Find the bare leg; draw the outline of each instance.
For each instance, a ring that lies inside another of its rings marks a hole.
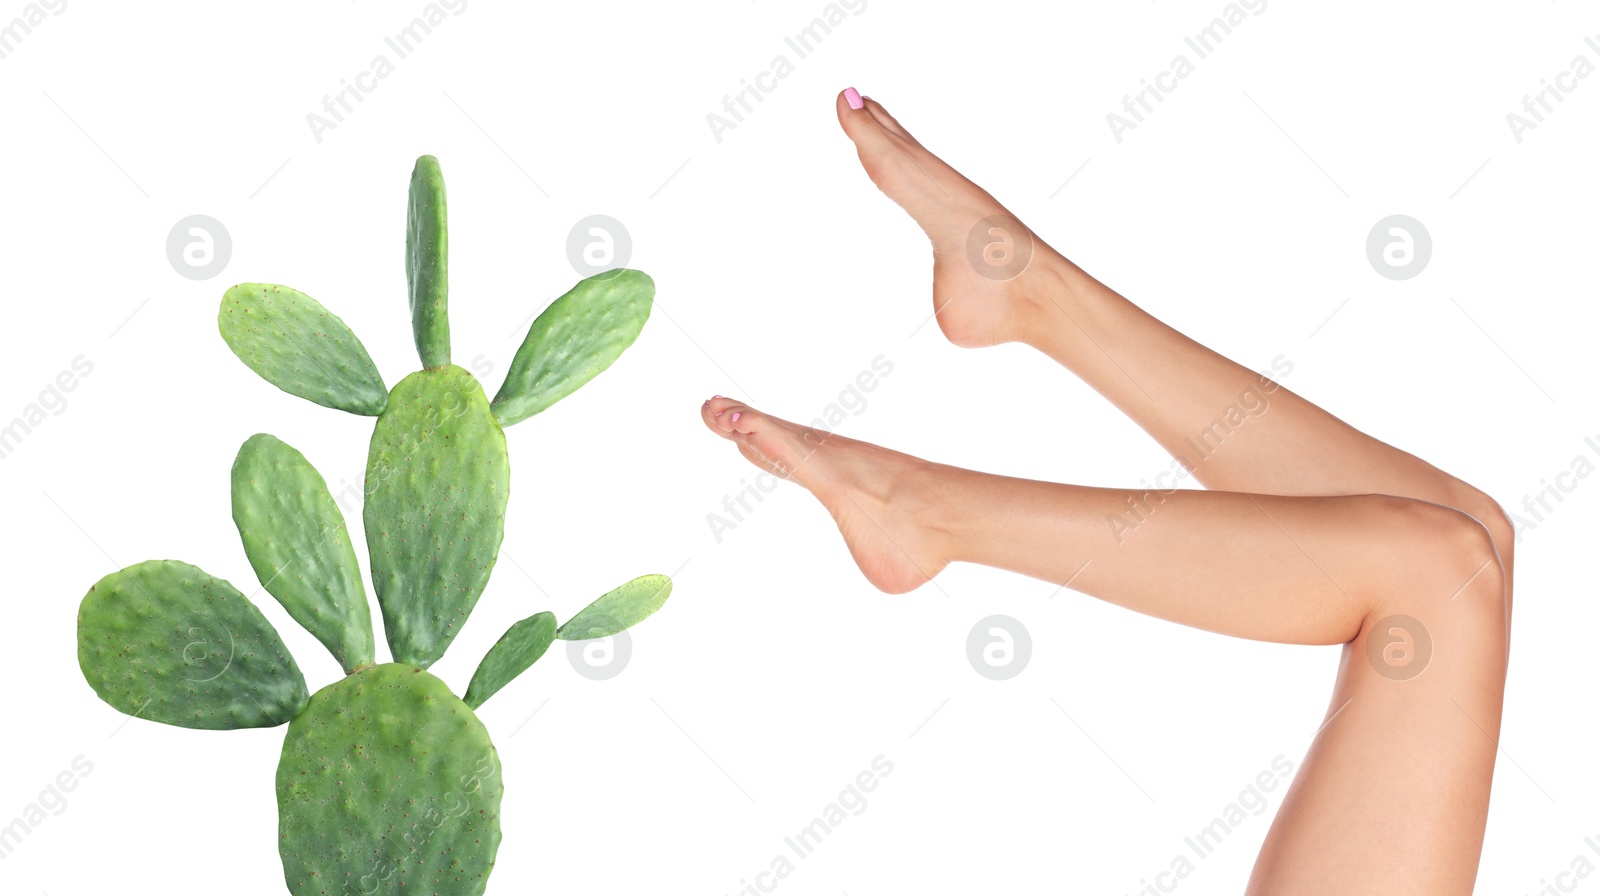
[[[793,475],[829,508],[868,579],[888,591],[908,590],[958,558],[1052,580],[1152,615],[1234,635],[1292,642],[1347,644],[1329,714],[1269,834],[1251,881],[1250,893],[1470,893],[1481,847],[1503,695],[1514,533],[1498,506],[1481,492],[1415,457],[1361,433],[1314,405],[1165,326],[1052,250],[986,193],[921,146],[877,102],[853,111],[840,96],[838,114],[872,180],[922,225],[934,248],[934,303],[939,327],[964,347],[1023,341],[1050,355],[1124,410],[1208,487],[1302,497],[1157,491],[1123,493],[984,476],[813,433],[723,400],[707,403],[706,420],[753,461]],[[1419,677],[1382,658],[1396,635],[1432,637]],[[998,262],[973,252],[974,238],[1002,245]],[[1242,404],[1252,414],[1244,426],[1214,424]],[[1130,509],[1135,531],[1105,524]]]
[[[886,591],[909,591],[955,560],[981,563],[1056,582],[1159,618],[1240,637],[1304,644],[1347,644],[1328,725],[1318,734],[1262,851],[1250,892],[1299,894],[1470,893],[1481,848],[1503,693],[1506,653],[1504,576],[1486,529],[1468,515],[1440,505],[1387,495],[1285,496],[1181,490],[1165,496],[1134,532],[1112,533],[1104,519],[1143,497],[1140,492],[1070,486],[988,475],[920,460],[869,444],[811,431],[720,397],[706,403],[702,416],[713,432],[736,443],[747,459],[805,486],[829,509],[868,580]],[[1380,655],[1394,628],[1426,635],[1432,646],[1413,645],[1417,666],[1392,665]]]
[[[1457,508],[1486,524],[1509,570],[1515,533],[1499,507],[1482,492],[1412,455],[1365,434],[1289,390],[1216,353],[1157,320],[1056,252],[987,193],[925,148],[877,102],[867,99],[864,109],[850,109],[842,94],[836,103],[839,119],[873,181],[916,220],[929,237],[935,253],[933,292],[938,324],[953,343],[973,347],[1021,341],[1048,354],[1123,410],[1209,488],[1291,495],[1385,494],[1412,497]],[[1002,260],[1030,256],[1020,273],[968,250],[975,227],[982,241],[999,245]]]
[[[873,181],[922,225],[934,248],[934,303],[940,327],[955,344],[973,347],[1011,341],[1028,343],[1051,356],[1113,402],[1162,444],[1199,482],[1211,488],[1293,495],[1389,494],[1457,508],[1485,526],[1496,559],[1489,577],[1503,588],[1500,652],[1477,673],[1489,675],[1494,697],[1473,711],[1459,695],[1480,686],[1430,667],[1422,679],[1393,681],[1364,661],[1372,638],[1389,639],[1396,626],[1374,633],[1370,614],[1347,646],[1327,719],[1264,843],[1251,892],[1308,892],[1319,879],[1334,893],[1372,867],[1413,868],[1436,885],[1427,891],[1470,890],[1481,845],[1494,753],[1480,749],[1498,738],[1506,643],[1509,633],[1515,532],[1500,507],[1479,489],[1352,427],[1303,398],[1204,347],[1152,317],[1045,244],[989,195],[923,147],[877,102],[852,110],[841,95],[836,112]],[[1403,822],[1392,806],[1367,798],[1407,775],[1434,774],[1425,719],[1444,706],[1462,716],[1434,733],[1458,755],[1477,758],[1454,766],[1421,818]],[[1171,499],[1162,489],[1133,495],[1134,507],[1166,508]],[[970,252],[974,230],[1003,249],[997,260]],[[1352,828],[1385,834],[1364,856]],[[1473,809],[1452,798],[1451,786],[1486,798]],[[1406,854],[1411,844],[1455,843],[1452,850]],[[1165,509],[1138,528],[1138,537],[1176,516]],[[1205,607],[1200,627],[1214,627],[1228,617]],[[1343,888],[1355,892],[1378,892],[1374,884]],[[1312,545],[1306,556],[1332,563]],[[1438,823],[1455,832],[1441,841]]]

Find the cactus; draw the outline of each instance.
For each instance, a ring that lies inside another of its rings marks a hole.
[[[233,519],[260,586],[331,652],[346,676],[309,695],[303,675],[268,619],[233,585],[177,560],[147,561],[112,573],[91,587],[80,605],[77,624],[80,667],[95,693],[116,709],[136,717],[195,729],[288,726],[276,777],[280,859],[292,894],[425,893],[459,896],[484,893],[500,841],[501,765],[477,708],[532,666],[556,639],[579,640],[616,634],[656,612],[671,592],[667,576],[641,576],[601,596],[560,626],[551,612],[536,613],[511,626],[482,659],[462,699],[426,669],[446,652],[487,586],[503,538],[510,474],[504,429],[546,409],[609,367],[637,337],[649,315],[655,285],[641,271],[615,270],[583,280],[536,318],[492,404],[471,373],[451,364],[447,296],[447,225],[443,176],[436,159],[419,158],[410,181],[405,258],[414,337],[422,368],[388,390],[367,351],[345,323],[306,294],[282,286],[243,283],[226,291],[219,310],[219,330],[233,352],[270,384],[320,405],[377,419],[369,447],[363,515],[374,589],[392,662],[377,664],[371,613],[349,532],[323,478],[299,451],[271,435],[257,434],[243,443],[231,471]]]

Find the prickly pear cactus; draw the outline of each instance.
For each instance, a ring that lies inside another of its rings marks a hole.
[[[426,155],[417,161],[410,183],[405,255],[414,338],[423,367],[389,391],[364,347],[343,321],[305,294],[281,285],[243,284],[228,290],[221,302],[218,329],[236,355],[275,387],[325,406],[377,419],[368,454],[363,520],[374,586],[393,663],[377,663],[370,607],[346,523],[320,474],[297,450],[271,435],[257,434],[243,444],[231,470],[233,518],[260,586],[334,655],[346,676],[313,694],[270,621],[234,586],[183,562],[155,559],[109,574],[88,590],[78,613],[78,653],[85,679],[105,702],[138,718],[204,730],[289,725],[276,776],[280,855],[289,891],[296,894],[482,894],[500,843],[501,770],[498,753],[474,710],[534,664],[556,639],[581,640],[614,634],[652,615],[671,593],[667,576],[641,576],[602,596],[560,626],[551,612],[535,613],[510,627],[485,656],[461,699],[428,670],[458,635],[488,583],[501,544],[510,483],[505,428],[541,412],[609,367],[637,337],[650,314],[654,283],[640,271],[615,270],[582,281],[538,315],[492,402],[470,372],[450,364],[445,186],[437,160]]]

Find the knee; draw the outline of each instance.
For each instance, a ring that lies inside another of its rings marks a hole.
[[[1389,592],[1385,600],[1376,606],[1368,623],[1398,614],[1418,619],[1433,632],[1436,640],[1449,642],[1457,653],[1502,662],[1508,647],[1510,619],[1510,582],[1493,526],[1504,518],[1488,520],[1462,509],[1414,501],[1405,509],[1408,552],[1412,558],[1402,586]],[[1492,517],[1487,508],[1479,509]]]
[[[1450,594],[1453,601],[1471,597],[1477,602],[1488,603],[1501,608],[1508,592],[1508,578],[1503,558],[1511,548],[1502,551],[1502,539],[1495,529],[1502,524],[1509,525],[1497,506],[1490,501],[1493,513],[1482,507],[1477,513],[1456,509],[1449,527],[1449,547],[1442,552],[1442,556],[1449,558],[1445,567],[1447,576],[1466,574],[1460,586]]]
[[[1502,567],[1511,570],[1517,533],[1514,525],[1505,510],[1488,494],[1466,483],[1457,481],[1451,506],[1476,520],[1487,532]]]
[[[1470,485],[1457,481],[1457,494],[1452,503],[1454,507],[1477,522],[1486,534],[1495,557],[1495,564],[1499,568],[1502,591],[1503,613],[1508,627],[1511,612],[1512,598],[1511,580],[1513,571],[1517,530],[1510,517],[1494,499],[1484,492]]]

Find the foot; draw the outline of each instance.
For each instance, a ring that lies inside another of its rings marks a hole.
[[[918,587],[942,570],[948,562],[937,541],[937,529],[927,522],[934,492],[931,486],[932,465],[904,454],[770,417],[736,401],[718,396],[707,401],[702,408],[702,420],[714,433],[735,443],[743,456],[762,469],[795,482],[810,491],[832,515],[856,563],[873,586],[890,593],[902,593]]]
[[[948,339],[960,347],[979,347],[1022,340],[1041,309],[1048,309],[1056,263],[1063,260],[995,199],[922,146],[876,101],[855,96],[852,88],[837,97],[837,113],[844,131],[856,145],[861,163],[873,182],[917,221],[931,241],[934,257],[933,297],[936,320]]]

